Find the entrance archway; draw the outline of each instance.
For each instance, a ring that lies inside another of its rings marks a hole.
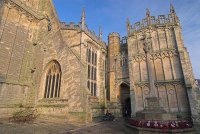
[[[120,95],[119,93],[120,97],[120,101],[122,110],[122,113],[123,117],[127,117],[131,116],[131,106],[130,93],[130,89],[129,85],[128,85],[124,83],[123,82],[120,86]]]

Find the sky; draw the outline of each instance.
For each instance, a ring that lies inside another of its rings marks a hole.
[[[107,43],[108,34],[114,32],[120,33],[121,37],[126,36],[126,21],[127,17],[128,17],[132,25],[137,22],[142,20],[145,16],[146,12],[146,8],[149,8],[152,16],[165,15],[169,14],[170,8],[170,2],[175,6],[176,12],[179,17],[183,31],[183,37],[185,46],[186,46],[190,56],[194,73],[196,78],[200,79],[200,0],[141,0],[53,0],[56,10],[60,19],[60,21],[68,23],[73,22],[77,24],[80,22],[82,9],[84,6],[86,13],[86,24],[88,25],[89,29],[95,31],[98,36],[99,30],[100,25],[103,30],[103,40]]]

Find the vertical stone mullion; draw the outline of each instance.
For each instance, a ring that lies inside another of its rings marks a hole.
[[[51,73],[51,78],[50,89],[49,87],[50,91],[49,89],[49,96],[48,94],[49,97],[47,98],[51,98],[52,89],[53,79],[53,75]]]
[[[44,94],[44,98],[46,98],[48,88],[49,80],[49,75],[46,76],[45,91]]]
[[[51,98],[54,98],[55,85],[55,74],[51,75],[53,76],[52,83],[51,88],[52,86],[51,93]]]
[[[51,88],[52,76],[50,73],[49,75],[50,79],[49,77],[48,88],[46,98],[49,98]]]
[[[57,90],[56,92],[57,88],[57,74],[55,74],[54,86],[54,90],[53,97],[57,97]]]
[[[59,98],[60,96],[60,91],[61,79],[61,73],[59,74],[58,87],[58,94],[57,94]]]
[[[59,76],[60,75],[56,74],[55,81],[55,86],[56,84],[55,89],[55,93],[54,97],[57,97],[58,93],[58,84]]]
[[[59,93],[59,87],[60,81],[59,83],[60,79],[60,74],[57,74],[56,78],[57,76],[56,81],[56,86],[57,84],[56,88],[56,92],[55,95],[56,93],[55,97],[58,97]]]

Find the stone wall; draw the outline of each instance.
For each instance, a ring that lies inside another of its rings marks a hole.
[[[37,108],[43,115],[60,116],[65,117],[71,120],[75,119],[91,120],[91,117],[99,116],[104,108],[109,108],[117,114],[121,114],[121,108],[118,104],[118,98],[121,89],[120,86],[123,83],[130,86],[130,93],[133,113],[144,109],[146,105],[146,99],[150,94],[148,77],[149,73],[146,58],[144,51],[144,41],[143,36],[148,34],[151,38],[151,46],[150,60],[152,71],[152,77],[155,78],[156,95],[160,98],[161,105],[167,112],[176,113],[189,113],[191,108],[192,114],[197,116],[199,111],[195,109],[200,104],[198,91],[195,83],[190,60],[189,55],[183,43],[181,28],[178,18],[174,12],[170,13],[166,19],[165,16],[159,16],[158,20],[149,14],[143,21],[144,24],[136,23],[133,30],[128,26],[128,42],[124,39],[121,43],[119,33],[113,33],[109,35],[108,55],[106,45],[102,40],[100,36],[98,37],[85,26],[85,12],[83,12],[81,23],[79,25],[60,23],[55,9],[51,0],[34,0],[30,1],[22,0],[9,0],[0,2],[0,82],[0,107],[4,115],[8,109],[16,109],[9,112],[28,107]],[[44,98],[47,71],[50,64],[54,60],[61,69],[60,97],[52,98]],[[87,48],[94,48],[97,55],[97,95],[92,97],[90,92],[87,87],[88,74],[87,57]],[[110,101],[106,103],[106,93],[110,95]],[[106,81],[106,69],[108,69],[108,84]],[[105,92],[107,85],[109,92]],[[105,61],[108,60],[108,65]]]
[[[0,26],[0,41],[1,45],[0,54],[1,58],[0,59],[1,63],[0,67],[1,81],[0,101],[1,107],[6,108],[12,107],[16,109],[20,107],[36,107],[43,114],[50,115],[54,115],[58,113],[62,116],[68,116],[67,113],[73,112],[86,113],[86,109],[87,97],[85,93],[85,89],[81,87],[80,73],[81,71],[81,62],[68,45],[63,39],[60,26],[60,23],[53,5],[52,1],[47,0],[45,1],[36,1],[28,3],[21,3],[20,1],[16,0],[11,6],[9,2],[3,9]],[[53,60],[56,60],[60,64],[62,72],[61,85],[60,94],[61,94],[60,98],[44,99],[45,76],[48,63]],[[37,11],[44,12],[46,14],[37,14]],[[19,3],[19,7],[15,5]],[[36,4],[35,7],[31,4]]]
[[[80,87],[79,92],[83,94],[87,98],[82,98],[82,103],[85,103],[83,104],[88,106],[86,107],[85,107],[87,111],[92,113],[92,117],[100,116],[98,115],[102,113],[100,108],[102,104],[103,106],[105,102],[105,69],[106,49],[105,44],[103,43],[99,37],[98,37],[93,33],[86,27],[80,26],[81,25],[85,24],[84,20],[81,21],[83,22],[79,25],[75,25],[72,21],[69,25],[65,23],[61,23],[61,26],[63,38],[64,41],[70,49],[71,51],[77,58],[80,62],[80,66],[79,64],[80,70],[79,78],[80,82]],[[97,55],[97,67],[96,65],[97,73],[97,95],[95,96],[91,96],[91,92],[87,87],[88,75],[87,54],[88,49],[92,49],[91,48],[94,50]],[[92,108],[92,110],[89,109]],[[83,16],[82,19],[84,18]]]
[[[119,34],[117,33],[110,33],[108,37],[108,67],[107,65],[108,71],[108,89],[109,97],[107,102],[107,106],[110,112],[111,112],[115,113],[115,117],[116,116],[122,117],[122,113],[126,106],[124,105],[127,105],[125,101],[126,101],[126,99],[130,98],[130,88],[129,82],[130,84],[129,77],[129,66],[128,61],[129,63],[128,52],[128,48],[127,41],[126,37],[123,37],[121,41],[121,39]],[[123,85],[124,83],[128,88],[129,89],[124,88]]]
[[[66,41],[64,36],[62,34],[59,20],[53,5],[51,1],[47,1],[41,5],[41,9],[45,10],[50,20],[51,30],[48,30],[48,23],[44,22],[41,25],[41,27],[46,26],[39,34],[39,42],[34,62],[37,68],[35,76],[36,85],[38,90],[37,101],[36,107],[37,107],[45,114],[65,116],[66,118],[68,112],[85,112],[86,108],[83,107],[86,102],[84,93],[84,89],[81,89],[80,75],[81,69],[81,62],[77,56],[74,52],[70,47],[71,42]],[[61,67],[61,73],[62,71],[61,79],[60,96],[61,97],[57,98],[43,99],[45,87],[46,75],[48,67],[48,63],[54,60],[57,61]],[[38,60],[37,56],[38,57],[43,57],[42,60]],[[61,113],[63,114],[56,114]]]
[[[190,109],[192,116],[191,116],[193,120],[194,123],[198,123],[199,125],[200,121],[199,118],[198,118],[200,114],[200,97],[199,99],[200,91],[198,86],[198,82],[195,80],[193,72],[192,65],[191,63],[189,54],[187,50],[184,46],[182,35],[182,31],[181,27],[177,27],[176,29],[175,27],[176,39],[179,44],[178,47],[178,49],[180,56],[181,65],[183,72],[184,79],[187,91],[187,97],[188,95]]]
[[[0,1],[0,16],[3,16],[4,6],[4,1]],[[2,17],[0,20],[0,24],[2,19]]]
[[[25,99],[26,100],[28,96],[28,88],[29,90],[28,86],[24,85],[20,85],[8,84],[1,83],[0,86],[0,107],[3,108],[7,107],[12,108],[14,107],[18,108],[26,106],[27,101],[26,103]]]
[[[33,52],[33,40],[35,39],[34,35],[37,34],[37,28],[36,23],[37,25],[37,19],[35,16],[31,16],[29,10],[25,9],[22,5],[18,6],[17,5],[19,1],[15,1],[13,2],[7,1],[1,10],[2,12],[0,27],[0,44],[1,42],[0,57],[1,55],[0,62],[1,62],[0,69],[1,79],[0,77],[1,87],[1,100],[3,107],[32,107],[34,103],[35,97],[34,91],[32,87],[32,78],[33,76],[31,72],[33,68],[32,64]],[[26,11],[22,12],[23,8],[24,10]],[[25,100],[27,100],[26,102],[25,104]]]
[[[177,47],[178,42],[176,42],[175,35],[173,27],[169,27],[165,28],[157,27],[158,28],[145,29],[143,32],[149,34],[151,36],[152,44],[151,58],[151,62],[153,73],[153,77],[155,78],[156,94],[160,99],[161,105],[166,111],[171,112],[189,112],[189,107],[186,88],[184,81],[183,74],[180,61],[178,52]],[[148,86],[148,72],[145,55],[143,48],[144,48],[142,37],[142,32],[139,32],[128,39],[129,51],[129,55],[131,58],[131,63],[133,70],[133,76],[136,88],[135,90],[136,96],[136,107],[137,111],[143,110],[146,105],[146,97],[149,97],[150,92]]]

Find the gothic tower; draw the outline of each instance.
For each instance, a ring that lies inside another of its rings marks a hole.
[[[138,111],[144,110],[147,105],[146,100],[148,97],[155,96],[160,98],[160,104],[168,113],[179,114],[187,113],[187,115],[190,115],[190,98],[188,98],[188,91],[195,88],[194,81],[194,77],[192,71],[187,50],[184,46],[182,36],[182,31],[178,17],[173,6],[171,4],[170,12],[167,16],[163,15],[159,15],[158,18],[151,16],[149,9],[147,9],[146,14],[146,18],[142,22],[138,22],[131,26],[128,20],[127,24],[128,43],[129,66],[129,71],[131,87],[132,115],[134,116]]]
[[[130,88],[128,64],[128,52],[127,39],[126,37],[122,37],[121,41],[120,39],[120,35],[117,33],[112,33],[109,35],[108,42],[108,72],[109,84],[108,88],[110,92],[109,91],[110,100],[110,104],[111,106],[115,106],[114,112],[118,115],[116,116],[122,116],[128,113],[126,112],[127,110],[129,115],[131,113],[130,98]]]

